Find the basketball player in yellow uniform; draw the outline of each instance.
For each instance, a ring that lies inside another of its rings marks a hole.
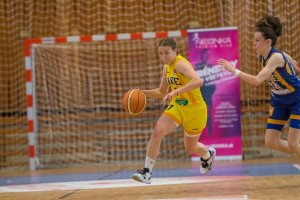
[[[180,55],[177,54],[176,42],[170,38],[160,40],[158,49],[161,61],[164,63],[164,67],[160,85],[159,88],[148,90],[142,90],[148,98],[163,98],[163,103],[170,103],[164,112],[157,122],[152,133],[147,149],[144,168],[137,171],[138,173],[134,174],[132,178],[137,181],[150,184],[153,166],[158,155],[162,139],[179,126],[184,127],[184,144],[185,148],[188,153],[194,153],[200,156],[201,165],[200,170],[201,173],[205,173],[210,170],[216,154],[216,150],[213,148],[207,148],[204,144],[197,142],[202,132],[206,125],[207,119],[207,108],[200,91],[203,82],[195,72],[191,63],[186,59]]]

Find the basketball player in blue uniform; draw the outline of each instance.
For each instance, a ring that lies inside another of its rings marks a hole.
[[[300,159],[300,147],[299,143],[300,137],[300,81],[296,75],[292,64],[296,63],[290,56],[275,48],[277,38],[282,34],[282,25],[278,17],[266,16],[259,20],[256,24],[256,31],[254,35],[254,47],[258,54],[262,70],[255,76],[243,72],[235,68],[226,59],[220,59],[217,61],[219,65],[223,66],[225,70],[233,73],[241,79],[249,84],[256,86],[260,85],[263,81],[267,80],[271,93],[271,105],[266,127],[265,142],[266,146],[272,149],[287,153],[294,154]],[[287,141],[282,139],[280,137],[283,128],[285,124],[290,118],[290,122]]]

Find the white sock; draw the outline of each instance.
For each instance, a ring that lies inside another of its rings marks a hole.
[[[206,160],[210,158],[210,152],[208,150],[206,154],[201,157],[205,160]]]
[[[144,167],[149,169],[150,172],[152,172],[153,167],[155,162],[156,161],[150,158],[151,157],[146,156],[145,160],[145,164]]]

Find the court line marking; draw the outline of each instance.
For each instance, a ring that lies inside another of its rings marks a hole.
[[[207,197],[200,197],[184,198],[174,198],[158,199],[149,199],[152,200],[249,200],[247,195],[236,195],[234,196],[223,196]]]
[[[153,178],[151,184],[146,184],[140,183],[130,179],[108,180],[86,181],[66,182],[46,183],[32,184],[20,185],[16,185],[0,186],[0,193],[28,192],[54,191],[61,191],[68,190],[72,191],[77,190],[100,189],[109,188],[113,188],[136,187],[149,187],[153,186],[174,185],[179,184],[202,183],[212,182],[227,181],[232,181],[242,179],[246,179],[250,177],[246,176],[212,176],[204,177],[198,176],[200,177],[182,177],[160,178]]]
[[[296,164],[293,164],[293,168],[294,167],[299,170],[300,170],[300,165]]]

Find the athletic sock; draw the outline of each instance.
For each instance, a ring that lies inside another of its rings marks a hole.
[[[150,158],[151,157],[146,156],[145,160],[145,164],[144,167],[149,169],[150,172],[152,172],[153,167],[155,162],[156,161]]]
[[[208,160],[210,157],[210,152],[208,150],[207,153],[201,157],[205,160]]]

